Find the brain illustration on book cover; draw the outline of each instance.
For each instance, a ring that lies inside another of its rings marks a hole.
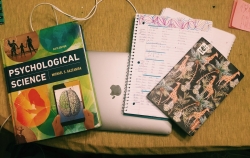
[[[64,126],[81,122],[84,122],[85,118],[83,113],[82,112],[84,108],[84,101],[82,98],[82,94],[80,86],[80,82],[76,80],[77,81],[73,81],[56,85],[53,86],[53,90],[56,104],[57,112],[60,116],[60,121],[62,126]]]
[[[101,126],[98,110],[88,64],[86,51],[83,34],[80,24],[71,22],[31,32],[3,39],[1,42],[1,51],[4,69],[6,84],[12,116],[15,135],[18,144],[52,138],[58,136],[76,133]]]
[[[236,86],[244,76],[241,72],[214,47],[205,39],[201,38],[187,53],[167,74],[150,92],[147,96],[148,99],[158,107],[165,114],[175,122],[185,131],[190,135],[193,135],[203,124],[212,113]]]

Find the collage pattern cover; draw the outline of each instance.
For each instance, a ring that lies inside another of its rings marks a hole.
[[[213,112],[228,95],[240,81],[245,76],[214,47],[205,39],[201,38],[187,53],[148,94],[147,98],[158,107],[161,111],[175,122],[187,133],[192,136],[202,125]]]
[[[12,118],[17,144],[31,142],[84,131],[101,126],[100,118],[93,88],[88,62],[82,29],[80,25],[74,22],[70,22],[52,27],[4,39],[1,42],[1,51],[9,102],[12,114]]]

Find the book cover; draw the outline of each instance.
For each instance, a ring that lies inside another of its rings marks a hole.
[[[12,114],[12,118],[16,140],[18,144],[42,140],[59,136],[71,134],[91,129],[100,127],[101,123],[94,91],[92,83],[84,39],[83,32],[80,25],[73,22],[63,24],[16,36],[1,40],[1,51],[9,102]]]
[[[229,94],[241,80],[245,76],[214,47],[205,38],[201,38],[167,74],[153,89],[148,93],[147,98],[158,107],[161,111],[175,122],[186,132],[190,135],[194,135],[197,131],[214,111]]]

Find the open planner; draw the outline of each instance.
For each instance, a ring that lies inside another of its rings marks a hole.
[[[124,103],[124,114],[128,114],[161,118],[168,118],[163,113],[146,98],[146,96],[161,79],[165,76],[166,72],[171,70],[174,65],[178,62],[193,45],[196,42],[202,37],[205,37],[210,43],[213,35],[211,30],[212,26],[212,21],[195,19],[173,18],[165,16],[142,14],[136,14],[135,20],[130,59],[128,64],[127,85]]]

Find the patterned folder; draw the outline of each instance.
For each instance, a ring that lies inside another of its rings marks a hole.
[[[187,53],[151,91],[147,96],[147,98],[176,123],[185,131],[192,136],[200,127],[240,81],[245,76],[232,64],[214,47],[205,39],[201,38]]]

